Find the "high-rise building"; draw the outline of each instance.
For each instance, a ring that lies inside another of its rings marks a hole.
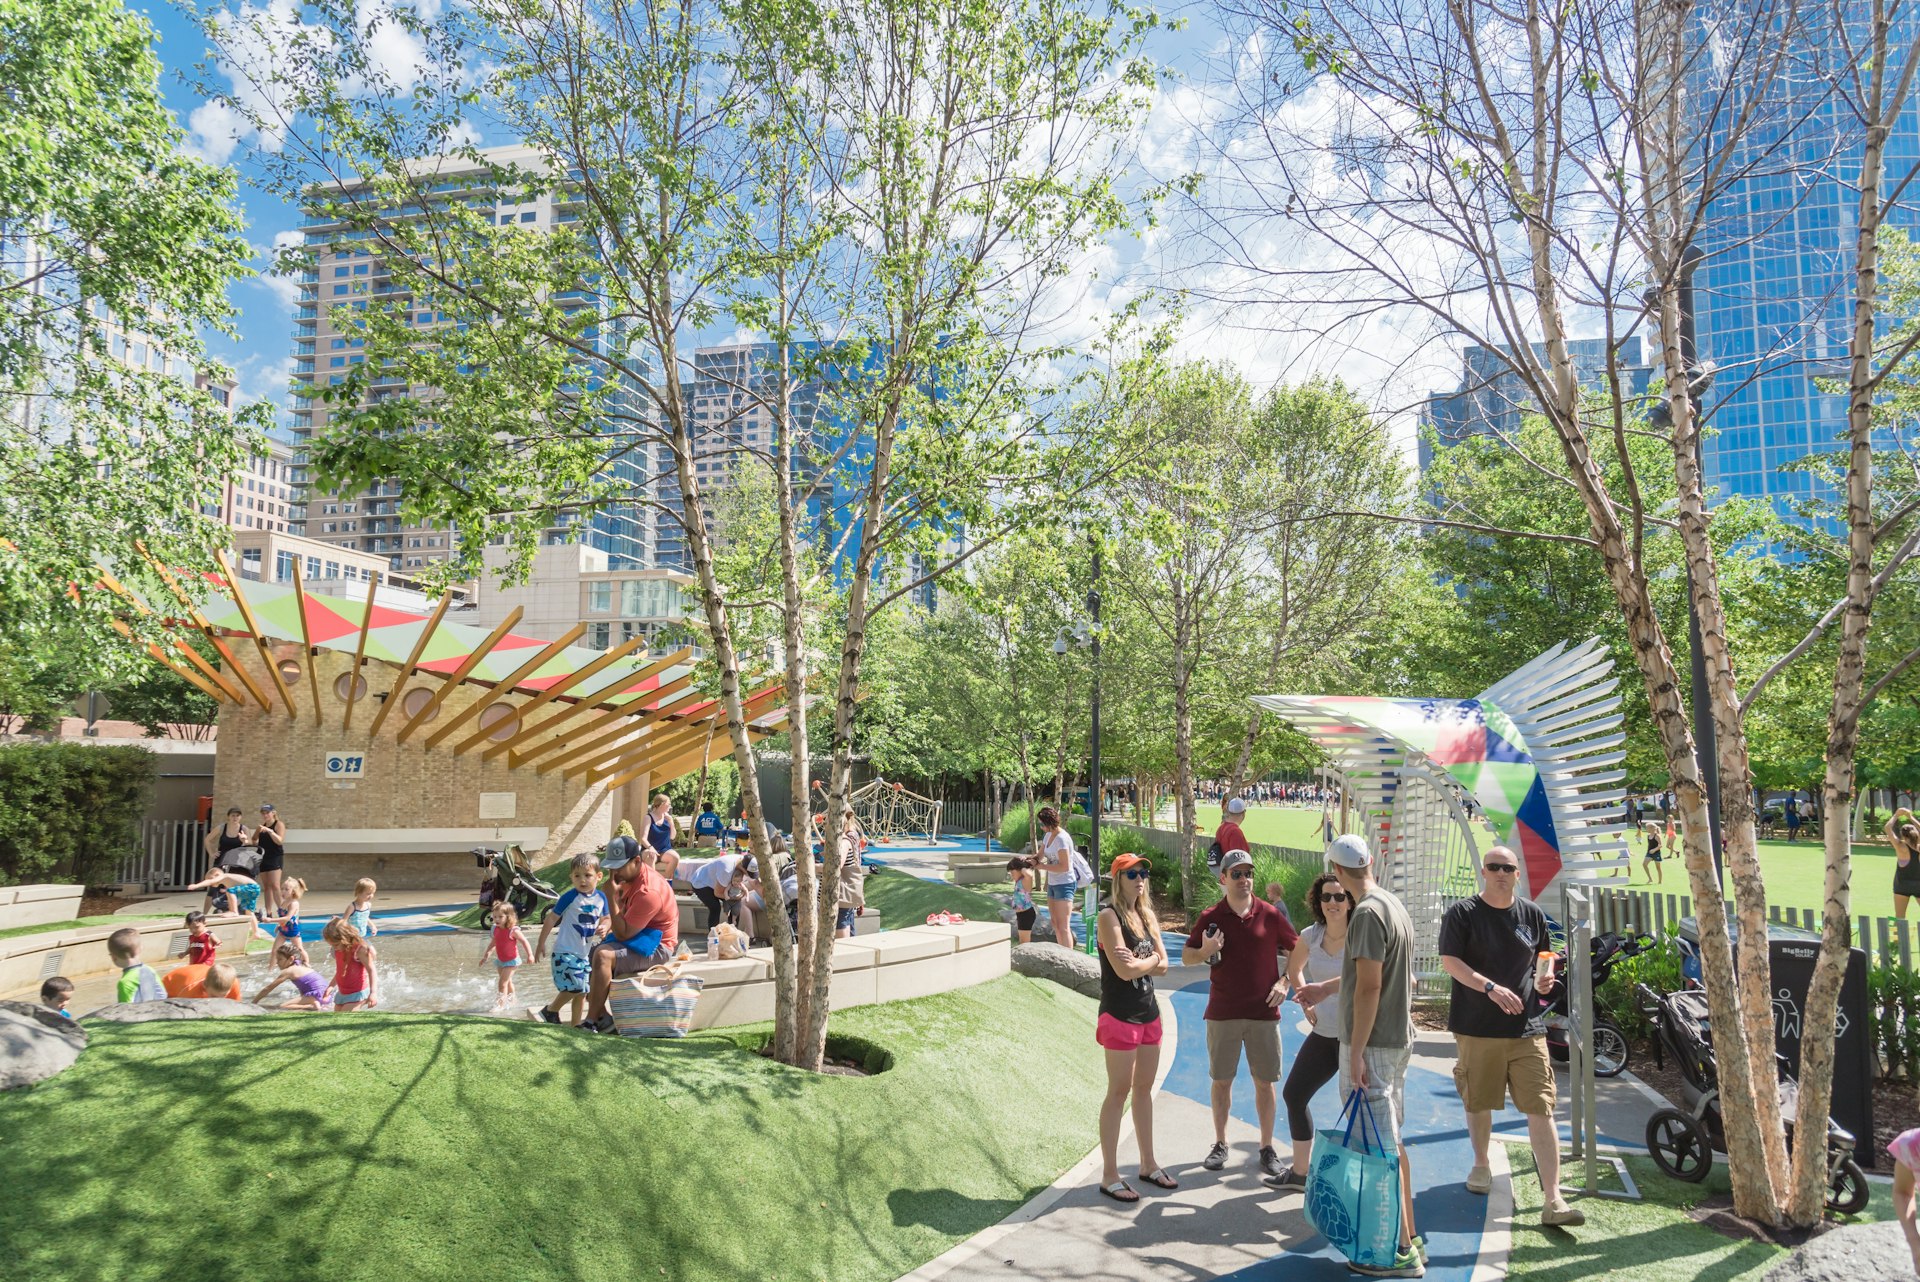
[[[1420,410],[1419,467],[1423,477],[1431,465],[1435,448],[1446,448],[1472,435],[1497,433],[1510,438],[1518,433],[1524,416],[1541,412],[1525,385],[1496,350],[1474,344],[1463,351],[1463,375],[1458,389],[1430,397]],[[1607,366],[1607,345],[1605,339],[1576,339],[1567,343],[1577,382],[1584,390],[1602,387]],[[1652,372],[1643,362],[1640,338],[1626,338],[1620,345],[1618,359],[1623,378],[1623,395],[1638,397],[1646,392]],[[1534,344],[1534,356],[1543,363],[1546,358],[1545,344]]]
[[[1811,494],[1812,476],[1780,468],[1815,451],[1832,449],[1846,426],[1846,396],[1820,391],[1816,378],[1845,377],[1850,329],[1863,127],[1832,87],[1852,73],[1833,62],[1865,47],[1866,6],[1800,8],[1795,15],[1803,23],[1769,95],[1750,115],[1752,121],[1723,169],[1734,177],[1709,204],[1699,244],[1705,255],[1694,277],[1698,356],[1715,367],[1715,382],[1707,398],[1706,481],[1722,497],[1737,495],[1788,503]],[[1725,106],[1717,84],[1743,70],[1726,64],[1739,44],[1702,17],[1694,32],[1703,51],[1689,80],[1688,103],[1717,114],[1704,125],[1709,156],[1726,148],[1723,121],[1748,117]],[[1887,144],[1885,175],[1891,184],[1920,163],[1920,107],[1910,98]],[[1890,224],[1911,230],[1920,225],[1920,201],[1909,191],[1887,210]],[[1895,55],[1911,46],[1919,18],[1902,8],[1889,37]],[[1844,40],[1827,24],[1851,8],[1853,29]]]
[[[263,450],[248,457],[241,472],[229,478],[218,495],[211,498],[202,510],[235,530],[258,530],[288,533],[294,528],[293,512],[299,497],[294,478],[295,444],[278,434],[269,434]],[[207,389],[221,404],[230,404],[231,387],[211,386]]]
[[[301,297],[295,313],[294,354],[296,382],[315,387],[340,384],[352,367],[365,362],[362,340],[351,324],[341,325],[335,310],[364,311],[370,306],[409,308],[417,301],[395,282],[388,267],[360,233],[335,220],[315,203],[302,224],[314,268],[301,279]],[[322,494],[307,486],[305,445],[327,430],[329,407],[317,400],[297,399],[292,413],[298,446],[294,462],[304,501],[296,511],[297,533],[319,541],[386,556],[392,569],[416,573],[454,554],[455,532],[411,522],[404,514],[405,496],[399,484],[385,479],[352,493]],[[579,218],[578,205],[564,189],[536,195],[493,189],[485,172],[456,159],[444,159],[422,168],[422,193],[438,200],[463,200],[497,225],[548,231]],[[633,494],[633,502],[581,513],[575,524],[548,531],[547,542],[562,543],[573,537],[604,554],[614,568],[652,565],[650,523],[644,503],[650,477],[646,458],[636,455],[610,464],[609,479]],[[542,156],[532,147],[491,148],[481,154],[492,164],[537,168]],[[374,384],[369,402],[429,394],[433,389],[410,385],[397,372],[391,381]],[[606,356],[624,355],[624,330],[610,323],[594,327],[594,340]],[[418,309],[410,321],[422,329],[423,342],[448,316]],[[585,288],[573,296],[581,308],[600,304]],[[623,405],[630,404],[635,394],[624,382],[616,394]],[[348,188],[327,191],[332,199],[355,194]],[[589,379],[607,376],[607,366],[588,375]],[[385,211],[397,220],[404,210]]]

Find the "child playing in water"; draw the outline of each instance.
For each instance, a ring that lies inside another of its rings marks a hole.
[[[306,882],[296,877],[291,877],[284,880],[281,887],[281,900],[283,912],[274,934],[276,941],[292,941],[299,945],[301,939],[300,928],[300,901],[307,888]],[[301,950],[302,962],[307,961],[303,946]]]
[[[108,939],[107,944],[110,959],[122,972],[117,988],[117,1002],[124,1003],[164,999],[167,995],[157,974],[142,962],[142,946],[139,930],[133,926],[116,930]]]
[[[252,998],[256,1005],[282,984],[292,983],[297,995],[281,1005],[279,1009],[308,1010],[328,1010],[332,1008],[328,995],[328,985],[323,976],[305,963],[303,951],[296,942],[284,940],[274,946],[273,963],[276,968],[276,976]]]
[[[209,908],[216,892],[230,894],[240,913],[249,917],[252,928],[259,929],[258,915],[261,888],[257,881],[247,875],[217,868],[210,869],[208,876],[185,889],[207,891]]]
[[[1902,1132],[1888,1145],[1888,1152],[1894,1159],[1893,1205],[1896,1217],[1903,1231],[1916,1273],[1920,1273],[1920,1221],[1916,1214],[1916,1184],[1920,1179],[1920,1127]]]
[[[333,951],[335,974],[329,993],[337,1012],[373,1007],[377,1003],[375,951],[347,917],[331,919],[323,930],[323,939]]]
[[[67,1006],[74,988],[72,981],[63,976],[54,976],[44,982],[41,989],[41,1004],[55,1010],[61,1015],[71,1018],[71,1013]]]
[[[184,957],[189,965],[209,965],[214,962],[218,948],[218,938],[207,928],[205,913],[198,911],[192,911],[186,914],[185,923],[188,933],[187,946],[177,957]]]
[[[543,1022],[560,1024],[559,1007],[571,1002],[570,1024],[581,1021],[589,977],[589,954],[607,929],[608,903],[605,895],[598,889],[602,875],[598,854],[588,852],[574,855],[570,873],[573,888],[562,895],[544,917],[538,942],[533,950],[534,960],[539,961],[556,926],[560,932],[550,965],[556,996],[538,1015]]]
[[[344,915],[346,920],[364,938],[370,938],[378,932],[371,917],[372,904],[377,890],[377,883],[369,878],[361,878],[355,882],[352,902]]]
[[[531,951],[529,943],[519,924],[518,912],[510,903],[500,902],[493,905],[491,937],[480,961],[483,965],[490,956],[494,957],[498,979],[496,1010],[504,1008],[514,996],[514,971],[521,963],[521,951]]]

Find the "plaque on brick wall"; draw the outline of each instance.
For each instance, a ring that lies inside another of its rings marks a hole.
[[[509,820],[516,817],[516,792],[481,792],[478,801],[478,817],[482,820]]]
[[[343,750],[328,752],[325,757],[325,777],[330,781],[356,780],[364,777],[364,756],[356,752]]]

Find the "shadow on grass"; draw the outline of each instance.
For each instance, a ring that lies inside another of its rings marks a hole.
[[[1092,1144],[1092,1118],[1048,1118],[1008,1131],[999,1083],[1024,1070],[1069,1015],[1091,1029],[1091,1015],[1014,976],[969,992],[835,1016],[835,1030],[894,1052],[894,1068],[873,1078],[818,1077],[769,1062],[750,1050],[765,1030],[741,1029],[671,1041],[630,1042],[536,1024],[452,1015],[277,1016],[101,1028],[78,1066],[36,1089],[0,1096],[0,1141],[7,1194],[0,1202],[0,1273],[37,1282],[106,1278],[404,1280],[502,1273],[517,1278],[640,1277],[697,1280],[804,1276],[884,1282],[1006,1214]],[[1076,1046],[1061,1062],[1062,1080],[1092,1082],[1098,1061]]]

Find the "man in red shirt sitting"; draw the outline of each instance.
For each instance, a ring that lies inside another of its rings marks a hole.
[[[1252,858],[1243,848],[1226,851],[1220,861],[1219,878],[1226,897],[1198,917],[1186,942],[1185,962],[1203,962],[1213,967],[1205,1016],[1215,1141],[1203,1164],[1209,1170],[1222,1170],[1227,1158],[1226,1126],[1231,1107],[1233,1083],[1244,1046],[1254,1089],[1260,1133],[1259,1165],[1265,1174],[1277,1176],[1286,1169],[1273,1147],[1277,1081],[1282,1067],[1278,1012],[1287,992],[1283,963],[1299,937],[1277,908],[1254,895]]]
[[[642,972],[673,957],[678,944],[678,905],[670,882],[639,856],[638,842],[633,838],[615,837],[601,860],[601,868],[610,874],[608,936],[591,953],[587,1019],[579,1026],[594,1032],[614,1032],[614,1021],[606,1005],[614,978]]]

